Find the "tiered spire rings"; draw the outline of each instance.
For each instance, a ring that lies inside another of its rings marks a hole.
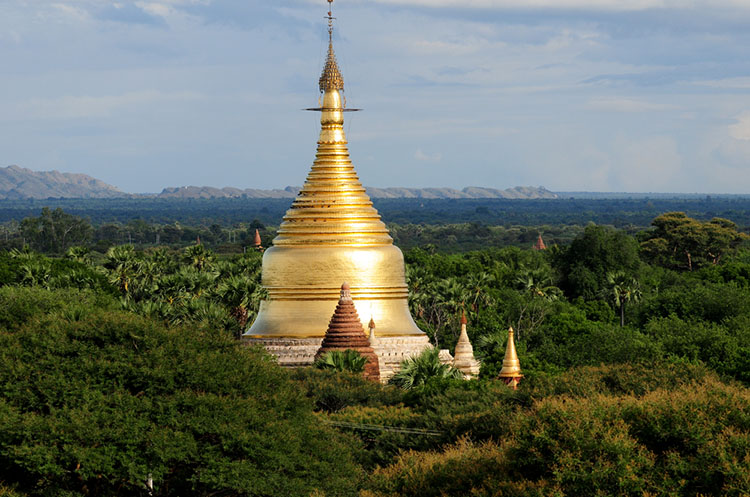
[[[355,110],[346,108],[343,94],[344,82],[332,47],[333,19],[330,7],[333,0],[328,0],[329,50],[319,82],[321,94],[319,107],[311,110],[320,112],[320,132],[314,161],[303,186],[284,217],[271,247],[263,253],[262,283],[269,295],[261,304],[257,318],[245,336],[250,340],[292,340],[290,347],[296,347],[296,340],[312,340],[322,337],[337,301],[342,280],[349,282],[355,307],[359,309],[358,316],[373,316],[378,324],[378,343],[392,342],[398,350],[388,357],[401,361],[400,347],[424,348],[428,340],[410,316],[408,306],[408,288],[405,280],[403,255],[393,242],[386,227],[361,183],[350,158],[344,127],[344,112]],[[303,360],[293,359],[296,365]]]

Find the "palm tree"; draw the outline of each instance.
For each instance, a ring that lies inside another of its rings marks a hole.
[[[118,287],[125,298],[131,298],[131,285],[133,280],[139,272],[138,261],[133,245],[122,245],[109,248],[106,254],[107,260],[103,266],[109,270],[109,278],[110,282]]]
[[[50,289],[50,280],[52,275],[50,262],[46,259],[30,259],[23,262],[20,267],[22,283],[28,284],[30,286],[41,286],[47,289]]]
[[[11,249],[7,254],[13,259],[26,260],[30,260],[36,258],[37,254],[32,250],[28,244],[24,244],[20,250],[15,248]]]
[[[493,300],[487,292],[488,287],[492,284],[494,278],[488,273],[483,271],[478,273],[471,273],[467,280],[468,289],[472,297],[471,304],[471,308],[474,313],[478,312],[479,305],[488,306],[492,305]]]
[[[233,275],[223,280],[218,286],[216,290],[216,295],[221,304],[229,308],[231,316],[238,322],[238,335],[242,333],[245,329],[250,315],[249,309],[253,295],[256,290],[256,283],[251,279],[242,275]]]
[[[214,259],[214,255],[212,251],[207,249],[201,244],[192,245],[186,248],[183,253],[183,260],[191,265],[198,270],[201,271],[209,266]]]
[[[620,324],[623,328],[625,324],[625,307],[628,302],[636,302],[640,301],[642,294],[638,281],[634,278],[627,276],[623,270],[608,272],[606,275],[607,280],[615,306],[620,308]]]
[[[147,252],[149,261],[155,263],[159,274],[164,274],[173,272],[177,267],[177,263],[168,249],[164,247],[157,247],[159,248],[152,249]]]
[[[66,257],[75,261],[83,263],[89,263],[89,250],[87,247],[79,246],[73,246],[68,249],[66,253]]]
[[[543,268],[530,269],[520,266],[520,272],[516,279],[516,285],[522,293],[522,298],[519,304],[519,311],[518,320],[515,327],[516,331],[516,339],[520,341],[522,334],[531,333],[537,326],[541,324],[551,309],[549,303],[555,301],[562,293],[560,289],[552,284],[552,278],[547,270]]]
[[[342,351],[331,351],[324,354],[317,359],[313,365],[318,369],[328,369],[340,372],[362,373],[367,362],[367,358],[361,355],[356,351],[351,349],[347,349]]]
[[[389,380],[389,384],[397,386],[405,390],[409,390],[416,387],[426,384],[429,380],[434,378],[445,379],[459,379],[463,378],[462,372],[448,364],[441,363],[438,349],[430,347],[426,349],[419,355],[402,361],[399,371]]]

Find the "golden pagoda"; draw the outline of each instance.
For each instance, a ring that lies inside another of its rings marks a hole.
[[[509,327],[508,334],[508,339],[504,359],[502,364],[502,368],[498,376],[503,381],[513,389],[516,390],[522,378],[520,363],[517,354],[514,341],[514,331],[512,327]]]
[[[247,342],[261,344],[278,357],[280,364],[292,366],[311,364],[338,301],[341,281],[347,281],[359,316],[369,316],[378,321],[378,351],[381,367],[381,378],[387,378],[403,359],[419,352],[429,344],[427,337],[416,325],[408,310],[408,293],[402,252],[396,247],[360,181],[350,159],[343,126],[346,109],[343,78],[337,63],[332,43],[333,21],[330,6],[333,0],[329,0],[328,18],[329,47],[319,86],[322,95],[320,108],[312,109],[321,112],[321,129],[315,159],[303,187],[284,217],[272,246],[264,252],[262,267],[262,284],[268,293],[267,299],[261,303],[257,319],[243,337]]]

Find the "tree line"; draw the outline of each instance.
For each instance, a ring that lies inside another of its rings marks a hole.
[[[539,251],[509,245],[450,253],[431,243],[405,250],[410,310],[437,348],[454,349],[461,312],[468,314],[468,332],[482,365],[479,381],[454,380],[448,370],[424,373],[433,363],[406,368],[396,386],[382,386],[334,369],[282,370],[264,351],[240,346],[235,337],[250,324],[264,295],[260,282],[261,253],[218,253],[204,242],[170,247],[115,245],[102,252],[74,244],[61,254],[45,254],[24,246],[0,253],[0,491],[8,496],[78,495],[288,495],[385,497],[427,495],[745,495],[750,492],[750,392],[750,250],[745,233],[727,219],[697,219],[675,211],[653,217],[651,227],[636,233],[592,224],[581,229],[570,242]],[[497,380],[509,325],[516,329],[517,349],[525,377],[516,393]]]

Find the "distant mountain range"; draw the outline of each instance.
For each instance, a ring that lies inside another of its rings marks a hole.
[[[0,167],[0,199],[86,198],[148,197],[165,198],[295,198],[301,188],[289,186],[284,189],[241,189],[230,187],[221,188],[188,186],[166,188],[159,194],[130,194],[90,176],[83,174],[62,173],[57,171],[39,172],[13,165],[4,168]],[[447,188],[382,188],[368,187],[367,192],[371,198],[473,199],[488,198],[522,199],[557,198],[559,196],[543,187],[517,187],[504,190],[480,187],[467,187],[462,190]]]
[[[127,196],[128,195],[115,187],[85,174],[61,173],[57,171],[50,171],[38,172],[12,165],[0,169],[0,199],[20,199],[35,198],[40,199],[51,198],[110,198]]]
[[[368,195],[373,198],[412,198],[435,199],[457,199],[464,198],[468,199],[491,198],[522,199],[559,198],[556,194],[542,187],[517,187],[504,190],[479,187],[467,187],[462,190],[458,190],[450,188],[402,188],[398,187],[386,188],[366,187]],[[220,188],[187,186],[166,188],[156,197],[165,198],[234,198],[238,197],[257,198],[295,198],[301,188],[289,186],[284,189],[263,190],[257,189],[239,189],[230,187]]]

